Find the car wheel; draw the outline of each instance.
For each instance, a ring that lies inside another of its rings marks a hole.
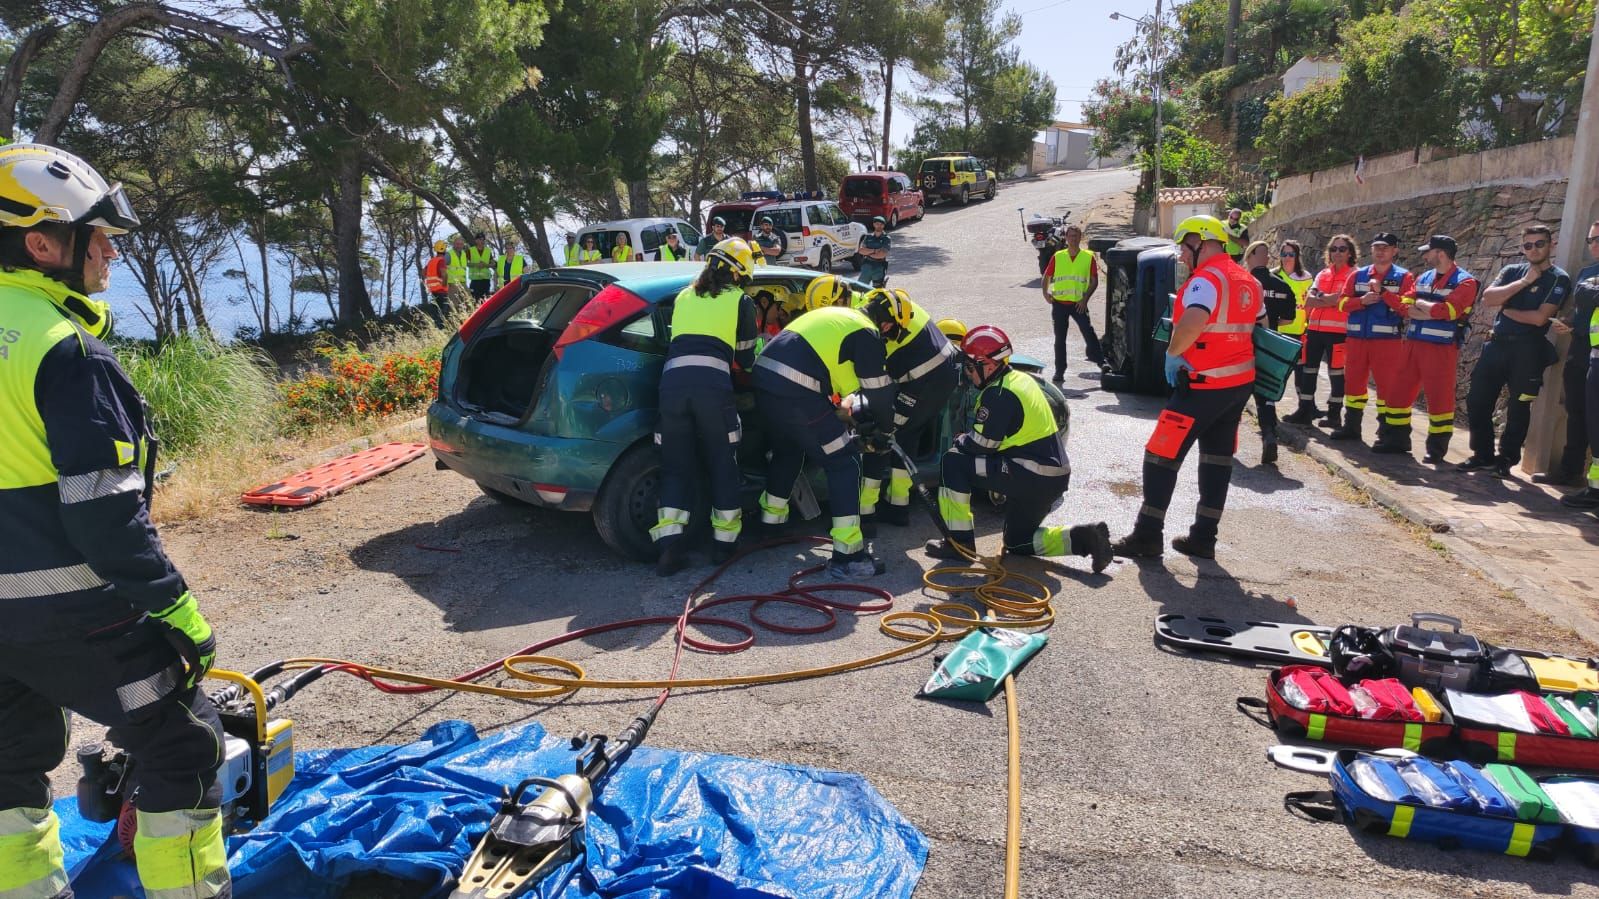
[[[639,445],[624,454],[611,468],[597,495],[592,512],[596,528],[604,542],[618,554],[635,561],[652,561],[656,554],[649,530],[657,522],[660,473],[659,454],[654,445]]]
[[[991,179],[988,184],[986,192],[986,200],[992,200],[995,198],[997,189],[994,181]]]
[[[817,267],[817,271],[825,273],[831,272],[833,268],[832,252],[830,248],[823,247],[819,256]]]
[[[897,210],[891,212],[887,225],[888,229],[891,230],[896,229],[899,225],[899,216]]]
[[[917,213],[915,217],[918,222],[925,218],[926,208],[926,204],[924,203],[917,207]]]
[[[969,205],[970,195],[969,187],[963,185],[959,198],[959,203],[962,207]]]

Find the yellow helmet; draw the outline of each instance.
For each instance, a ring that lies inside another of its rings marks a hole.
[[[441,253],[445,252],[447,245],[445,241],[441,240],[435,240],[433,244],[433,249],[435,253]]]
[[[894,291],[882,288],[876,288],[867,293],[859,308],[880,328],[884,325],[891,325],[886,335],[893,340],[904,340],[909,334],[909,327],[913,319],[914,310],[910,303],[902,300]]]
[[[754,264],[752,251],[747,241],[737,237],[728,237],[714,245],[707,255],[707,263],[714,265],[719,264],[727,268],[738,278],[747,278],[751,276]]]
[[[937,321],[936,326],[947,338],[959,344],[967,334],[968,329],[961,321],[951,318],[947,318]]]
[[[20,143],[0,147],[0,226],[26,228],[45,222],[97,227],[112,235],[124,234],[140,223],[120,183],[110,184],[91,166],[79,157],[55,147],[40,144]]]
[[[1224,243],[1228,242],[1229,236],[1221,220],[1213,216],[1207,215],[1196,215],[1185,219],[1177,226],[1173,239],[1180,244],[1188,234],[1199,234],[1203,240],[1212,240]]]
[[[806,312],[826,307],[837,305],[848,297],[848,290],[842,279],[833,275],[823,275],[812,280],[805,290],[803,307]]]

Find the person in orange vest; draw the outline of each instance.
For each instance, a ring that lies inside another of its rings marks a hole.
[[[1307,322],[1300,362],[1296,375],[1297,410],[1281,419],[1287,423],[1306,426],[1315,422],[1315,398],[1319,370],[1324,359],[1328,369],[1330,392],[1327,410],[1318,425],[1335,429],[1341,426],[1346,386],[1345,380],[1347,315],[1338,309],[1338,301],[1358,259],[1358,247],[1348,234],[1336,234],[1329,242],[1325,251],[1326,265],[1317,275],[1305,295]]]
[[[1410,452],[1409,419],[1417,396],[1425,389],[1429,424],[1424,463],[1443,465],[1454,428],[1457,372],[1459,348],[1481,285],[1470,273],[1456,265],[1457,242],[1449,235],[1433,235],[1427,244],[1418,248],[1430,269],[1415,278],[1412,290],[1404,294],[1406,322],[1401,364],[1388,416],[1397,425],[1403,419],[1402,434],[1373,450],[1377,452]]]
[[[1399,237],[1390,232],[1378,232],[1371,241],[1372,264],[1355,270],[1346,284],[1338,308],[1347,314],[1346,355],[1346,384],[1343,425],[1329,434],[1329,440],[1360,440],[1369,381],[1375,381],[1379,416],[1378,436],[1374,449],[1378,452],[1410,452],[1409,409],[1400,414],[1390,412],[1403,360],[1403,296],[1413,290],[1414,278],[1408,270],[1396,264]]]
[[[448,289],[448,260],[446,252],[446,243],[442,240],[436,240],[433,245],[434,254],[424,265],[424,290],[432,305],[428,310],[435,323],[442,327],[445,315],[449,310]]]
[[[1164,520],[1184,459],[1196,442],[1199,448],[1197,516],[1187,536],[1174,539],[1171,547],[1193,557],[1214,558],[1219,525],[1229,488],[1240,421],[1255,381],[1253,330],[1265,311],[1260,283],[1227,255],[1228,230],[1215,216],[1199,215],[1183,220],[1173,236],[1192,272],[1175,297],[1172,314],[1173,325],[1165,362],[1166,379],[1174,390],[1145,449],[1143,468],[1143,503],[1132,531],[1112,548],[1115,555],[1133,558],[1162,556]]]

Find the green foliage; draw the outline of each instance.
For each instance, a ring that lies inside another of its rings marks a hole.
[[[1096,129],[1094,152],[1101,156],[1111,156],[1125,149],[1131,149],[1147,160],[1152,159],[1155,142],[1155,106],[1151,94],[1127,82],[1102,79],[1093,87],[1093,96],[1083,107],[1084,121]],[[1162,108],[1163,125],[1167,128],[1181,127],[1185,120],[1185,112],[1181,104],[1169,96],[1163,97]]]
[[[1162,167],[1165,186],[1194,186],[1219,183],[1226,175],[1230,160],[1224,148],[1198,135],[1179,128],[1168,128],[1162,147]]]
[[[318,351],[328,362],[328,372],[317,371],[282,386],[281,406],[285,430],[290,433],[310,432],[324,426],[384,417],[420,408],[437,395],[441,353],[437,347],[421,352],[369,352],[347,344],[323,348]]]
[[[1252,149],[1261,132],[1269,106],[1269,98],[1265,96],[1251,96],[1241,100],[1235,105],[1234,124],[1236,149],[1241,150]]]
[[[273,366],[260,351],[241,346],[224,346],[204,337],[183,335],[160,345],[123,345],[118,348],[119,361],[149,406],[151,423],[164,454],[180,458],[201,449],[237,444],[275,432]]]

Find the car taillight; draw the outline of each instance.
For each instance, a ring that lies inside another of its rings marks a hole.
[[[628,320],[649,305],[642,298],[616,285],[611,285],[602,290],[578,311],[555,343],[553,352],[557,359],[561,358],[565,347],[603,332],[618,324]]]
[[[802,226],[802,236],[808,239],[811,235],[811,232],[809,226]]]
[[[504,285],[481,304],[461,325],[458,334],[464,344],[469,341],[482,327],[500,311],[509,299],[520,293],[521,279],[519,278]]]

